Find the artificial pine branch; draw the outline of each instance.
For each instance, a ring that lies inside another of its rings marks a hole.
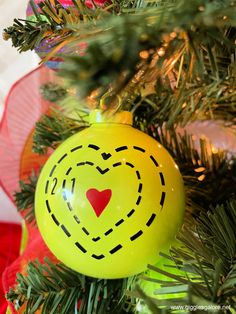
[[[193,140],[192,135],[185,132],[182,135],[178,133],[178,130],[168,130],[164,128],[158,129],[150,124],[149,127],[149,134],[160,142],[170,153],[176,161],[179,167],[185,183],[186,199],[187,210],[194,212],[192,208],[195,208],[195,213],[198,206],[201,208],[226,202],[231,197],[235,195],[236,173],[236,160],[234,156],[228,156],[228,152],[218,149],[218,151],[213,150],[210,142],[205,139]],[[200,147],[196,150],[196,145]]]
[[[95,9],[92,10],[85,5],[84,1],[80,0],[72,0],[74,7],[65,9],[58,1],[55,1],[55,7],[50,1],[44,0],[38,4],[42,12],[38,14],[37,7],[32,0],[31,3],[34,13],[30,20],[18,19],[14,19],[13,25],[6,28],[3,33],[5,41],[11,39],[13,46],[17,48],[21,52],[34,49],[43,39],[47,38],[54,47],[58,44],[57,37],[64,33],[63,40],[68,40],[74,32],[74,25],[79,24],[79,25],[83,22],[93,21],[101,19],[107,11],[113,14],[119,15],[120,14],[129,12],[131,13],[141,6],[139,1],[134,1],[124,0],[120,1],[116,0],[112,0],[112,3],[109,2],[105,3],[103,8],[99,7],[99,9],[95,3],[93,3]],[[156,6],[160,6],[160,1],[145,1],[145,7]],[[163,1],[166,3],[169,1]]]
[[[12,41],[12,45],[17,48],[18,48],[19,52],[21,52],[31,50],[35,48],[40,42],[44,37],[47,32],[50,31],[51,27],[46,21],[41,21],[41,20],[36,23],[19,19],[14,19],[14,21],[13,25],[5,29],[4,30],[3,36],[5,40],[7,40],[11,39]]]
[[[53,103],[56,103],[65,99],[68,93],[66,89],[63,87],[55,83],[50,82],[50,83],[45,84],[40,87],[40,91],[43,98]]]
[[[190,121],[198,119],[220,119],[235,124],[235,46],[234,42],[236,5],[235,1],[206,1],[203,6],[198,0],[190,3],[182,0],[175,5],[170,1],[164,1],[161,6],[159,1],[123,1],[119,4],[115,1],[106,9],[92,10],[88,8],[81,1],[74,3],[80,17],[85,23],[74,22],[72,26],[69,17],[64,19],[64,10],[66,16],[70,16],[72,12],[68,12],[57,1],[55,7],[48,1],[42,2],[40,6],[47,20],[43,22],[45,27],[48,22],[52,27],[51,31],[47,31],[47,37],[52,46],[63,45],[68,57],[61,74],[70,79],[71,83],[79,87],[81,92],[86,96],[95,89],[99,89],[98,98],[109,90],[110,97],[105,97],[106,105],[115,105],[122,108],[135,110],[136,106],[152,105],[157,124],[167,122],[167,126],[171,126],[175,123],[185,124]],[[73,53],[81,42],[88,45],[85,55],[80,56]],[[58,48],[54,48],[45,59],[45,60],[57,53]],[[107,10],[120,16],[110,14],[102,14]],[[26,27],[39,27],[33,23]],[[34,35],[27,37],[24,32],[22,38],[30,38]],[[128,92],[132,84],[132,95]],[[43,20],[38,20],[40,28]],[[17,42],[21,36],[15,36]],[[73,42],[70,47],[68,39]],[[35,29],[30,33],[37,34]],[[31,43],[27,42],[25,46],[28,47]],[[97,26],[93,23],[97,20]]]
[[[103,314],[121,314],[134,313],[135,303],[131,303],[131,299],[125,296],[124,291],[130,289],[131,279],[109,280],[96,279],[84,276],[70,269],[61,263],[55,264],[46,259],[43,264],[38,261],[28,263],[27,269],[27,276],[17,273],[17,286],[9,291],[7,295],[7,299],[14,304],[17,311],[25,307],[24,314],[33,314],[39,309],[41,314],[73,314],[77,313],[86,314],[90,313]]]
[[[138,106],[152,105],[157,123],[167,122],[168,127],[178,122],[184,125],[191,120],[200,119],[223,119],[235,125],[235,55],[234,32],[235,20],[232,13],[236,14],[236,4],[230,2],[206,1],[202,7],[197,0],[193,2],[180,1],[178,5],[163,10],[139,10],[130,15],[122,15],[118,17],[108,16],[94,27],[89,24],[84,25],[78,29],[84,40],[88,39],[89,44],[84,56],[68,55],[61,72],[62,76],[68,78],[71,84],[79,87],[85,95],[100,87],[99,97],[108,90],[121,99],[118,107],[127,108],[127,101],[131,103],[128,109],[134,110]],[[132,102],[127,97],[127,89],[130,84],[135,85],[134,94],[130,95]],[[75,47],[81,40],[75,33],[74,41],[71,47]],[[107,100],[107,106],[113,105],[114,97]]]
[[[94,21],[101,18],[105,14],[107,9],[105,4],[104,9],[99,8],[94,10],[88,8],[82,0],[73,0],[74,8],[65,8],[56,0],[55,2],[55,6],[48,0],[39,2],[38,6],[41,8],[41,13],[37,13],[37,7],[32,0],[31,4],[35,13],[29,20],[19,19],[14,19],[13,25],[4,29],[3,35],[5,40],[12,39],[12,45],[17,48],[21,52],[29,50],[32,50],[38,46],[42,40],[46,39],[51,42],[51,46],[56,46],[63,41],[67,41],[73,35],[74,29],[69,25],[78,25],[84,22],[90,21]],[[110,11],[111,7],[109,7]]]
[[[59,144],[72,135],[84,129],[88,125],[82,118],[74,119],[64,116],[63,113],[52,109],[50,114],[46,114],[41,117],[41,120],[36,123],[35,132],[33,138],[33,151],[39,154],[46,154],[48,147],[55,149]]]
[[[34,200],[34,198],[38,176],[33,172],[26,182],[22,181],[23,180],[19,181],[19,185],[20,191],[15,192],[14,197],[18,211],[21,212],[24,217],[25,220],[30,223],[35,221]]]
[[[171,88],[169,79],[159,81],[155,88],[157,90],[151,89],[151,95],[145,95],[141,99],[137,97],[133,103],[133,111],[135,114],[137,122],[140,120],[146,125],[155,124],[161,125],[165,122],[165,127],[172,128],[177,124],[184,127],[189,123],[198,120],[220,120],[228,126],[236,124],[236,108],[235,106],[236,102],[235,77],[220,80],[213,80],[209,82],[205,81],[197,82],[197,81],[180,88]],[[174,75],[174,85],[177,79]],[[148,85],[146,89],[148,93]],[[146,92],[144,89],[143,94]]]
[[[168,277],[175,280],[166,282],[152,278],[152,282],[156,282],[159,286],[156,292],[157,298],[161,290],[158,283],[162,283],[163,288],[168,287],[174,291],[177,285],[187,284],[188,301],[184,295],[183,304],[188,305],[196,306],[200,309],[201,306],[209,307],[209,311],[212,306],[219,306],[217,313],[233,313],[236,309],[235,301],[236,289],[236,231],[235,227],[236,223],[236,199],[231,199],[224,205],[219,205],[207,211],[202,209],[200,216],[188,222],[176,238],[183,243],[183,248],[172,248],[170,259],[175,261],[177,268],[186,272],[186,276],[174,275],[167,270],[165,271],[159,269],[154,266],[150,266],[150,270],[164,274]],[[176,300],[170,298],[164,300],[167,309],[173,309]],[[181,304],[181,299],[180,297],[177,304]],[[155,300],[157,306],[159,301]],[[199,309],[197,313],[201,313]]]

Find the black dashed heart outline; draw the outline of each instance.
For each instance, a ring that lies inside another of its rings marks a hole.
[[[87,165],[91,166],[95,166],[99,173],[104,174],[108,173],[111,169],[105,168],[109,170],[107,171],[102,171],[100,167],[96,166],[93,162],[87,161],[85,161],[77,163],[77,167],[79,166],[83,166]],[[143,183],[138,183],[137,193],[139,193],[137,199],[136,203],[137,207],[140,203],[142,198],[141,194],[142,190]],[[135,168],[133,164],[126,162],[123,164],[120,162],[111,165],[115,168],[126,165],[132,168]],[[73,210],[72,206],[68,200],[65,192],[63,192],[63,196],[64,200],[67,202],[67,206],[71,212]],[[114,222],[114,227],[118,227],[119,226],[124,222],[126,218],[120,218],[115,224]],[[113,228],[111,228],[105,232],[104,233],[105,237],[109,235],[113,232]],[[129,218],[136,212],[133,208],[127,215],[128,219]],[[73,217],[75,221],[79,224],[81,222],[78,216],[74,215]],[[85,227],[82,227],[82,231],[87,235],[91,234],[90,233]],[[139,181],[141,181],[141,177],[139,171],[136,171],[136,175]],[[95,243],[96,242],[102,238],[98,236],[97,236],[92,239]],[[66,189],[66,179],[63,180],[63,184],[62,186],[65,191]]]
[[[64,201],[65,201],[70,212],[74,212],[71,204],[67,198],[65,190],[66,190],[66,179],[64,179],[62,185],[62,187],[64,191],[62,193]],[[112,165],[115,168],[124,165],[126,165],[130,167],[135,169],[134,165],[128,162],[123,163],[119,162]],[[87,165],[91,166],[95,166],[93,162],[88,161],[85,161],[77,163],[77,167],[79,166],[83,166]],[[124,221],[125,223],[125,218],[122,218],[113,225],[116,227],[120,226]],[[141,194],[143,184],[139,182],[138,186],[137,191],[140,194]],[[98,173],[104,174],[111,170],[112,169],[108,169],[108,171],[102,171],[100,167],[97,166],[96,169],[100,172]],[[79,224],[82,223],[77,215],[73,215],[73,219]],[[136,203],[137,207],[140,203],[143,196],[139,195],[138,195]],[[105,236],[107,236],[113,232],[113,228],[111,228],[105,232],[104,233]],[[136,212],[133,208],[127,215],[128,219],[129,218]],[[90,233],[85,227],[82,227],[82,231],[87,235],[91,234]],[[139,172],[140,171],[136,170],[136,174],[137,178],[141,181],[141,177]],[[95,242],[96,242],[102,238],[98,236],[91,239]],[[71,172],[73,168],[71,167],[66,171],[66,175],[70,172]],[[48,192],[48,185],[49,181],[48,180],[46,190],[46,195]],[[47,199],[47,208],[49,208],[50,207],[49,202]],[[64,228],[63,230],[68,236],[69,230],[67,233]],[[55,215],[53,217],[55,220]],[[60,162],[62,159],[61,157]]]
[[[54,213],[53,214],[48,200],[48,198],[45,203],[49,214],[56,225],[61,228],[61,229],[67,237],[71,237],[71,234],[65,226],[59,222]],[[58,164],[60,164],[67,156],[68,158],[68,153],[65,153],[57,162],[52,168],[49,177],[51,178]],[[156,217],[156,213],[152,213],[146,224],[147,227],[150,227]],[[130,240],[133,241],[140,237],[144,231],[140,230],[130,237]],[[118,244],[108,252],[111,254],[114,254],[122,248],[122,244]],[[108,160],[113,154],[104,152],[100,154],[104,160]],[[85,253],[88,251],[78,242],[75,242],[76,247],[82,252]],[[162,191],[160,203],[162,209],[164,205],[166,192]],[[115,152],[118,152],[129,149],[128,146],[120,146],[115,148]],[[163,173],[159,171],[161,186],[165,186],[165,179]],[[95,164],[89,161],[82,162],[78,163],[77,162],[77,166],[88,165],[92,166]],[[96,168],[102,175],[109,171],[110,168],[102,169],[98,166]],[[149,157],[157,169],[159,165],[155,158],[151,154]],[[90,144],[86,147],[93,149],[97,151],[100,150],[100,147],[94,144]],[[103,254],[99,255],[93,254],[90,256],[98,260],[102,259],[105,257]],[[145,154],[146,150],[138,146],[133,146],[132,148]],[[75,147],[70,150],[71,153],[83,148],[83,144]],[[45,189],[45,194],[49,193],[48,192],[49,181],[47,179]],[[111,228],[105,232],[104,235],[107,236],[112,233],[113,229]],[[122,224],[124,220],[122,218],[115,224],[117,227]],[[127,217],[131,217],[135,211],[133,208],[127,215]],[[86,235],[90,234],[88,230],[84,227],[81,228]],[[141,180],[140,172],[137,169],[136,173],[138,180]],[[127,162],[124,164],[132,168],[136,167],[131,163]],[[71,205],[68,201],[67,205],[70,211],[74,211]],[[124,165],[120,162],[113,164],[113,167]],[[72,170],[72,166],[66,171],[67,177]],[[79,218],[74,214],[74,218],[77,223],[80,223]],[[93,239],[93,241],[96,242],[101,238],[99,236]],[[63,182],[63,186],[65,189],[66,182],[64,178]],[[141,201],[140,194],[136,204]],[[63,197],[65,201],[67,201],[65,193]]]

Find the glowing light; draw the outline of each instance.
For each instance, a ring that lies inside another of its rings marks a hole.
[[[157,54],[161,57],[165,55],[165,51],[163,47],[161,47],[157,52]]]
[[[205,177],[205,175],[203,173],[202,175],[198,177],[198,179],[199,181],[203,181]]]
[[[198,173],[199,172],[203,172],[205,169],[205,167],[200,167],[193,170]]]
[[[177,37],[177,33],[175,32],[171,32],[170,35],[171,38],[173,39]]]
[[[145,51],[141,51],[139,54],[140,58],[144,59],[148,59],[149,55],[149,53],[146,49]]]
[[[218,152],[218,149],[213,145],[211,145],[211,150],[213,154]]]

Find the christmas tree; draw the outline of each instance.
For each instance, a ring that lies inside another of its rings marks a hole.
[[[159,261],[154,265],[149,265],[145,272],[132,277],[110,280],[90,277],[69,268],[61,262],[47,259],[43,261],[33,260],[29,262],[24,273],[18,273],[15,284],[6,295],[18,313],[66,313],[178,313],[195,311],[199,313],[209,311],[228,313],[236,313],[236,201],[235,197],[236,163],[234,153],[221,142],[212,143],[213,134],[208,132],[209,138],[200,136],[202,127],[212,130],[212,126],[220,126],[221,130],[234,132],[236,107],[236,77],[235,52],[236,2],[227,0],[159,1],[150,0],[92,1],[72,0],[69,5],[57,0],[39,2],[29,1],[33,14],[26,20],[15,20],[13,25],[5,29],[4,35],[21,52],[35,48],[46,65],[55,60],[59,76],[63,78],[59,83],[43,85],[41,89],[43,96],[57,105],[41,117],[35,128],[33,139],[33,149],[38,155],[54,150],[69,137],[88,126],[88,113],[96,107],[105,112],[112,110],[116,112],[127,111],[132,112],[134,119],[134,127],[146,133],[159,142],[167,149],[178,165],[184,180],[186,199],[186,205],[184,223],[169,251],[162,252]],[[19,189],[15,194],[15,200],[28,225],[36,229],[34,201],[35,191],[39,173],[35,171],[27,180],[20,182]]]

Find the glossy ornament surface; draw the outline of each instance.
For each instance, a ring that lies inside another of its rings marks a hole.
[[[184,213],[184,191],[182,178],[177,166],[167,151],[156,141],[144,133],[135,129],[130,125],[132,121],[131,113],[123,112],[113,115],[102,115],[99,111],[91,112],[92,126],[71,137],[58,147],[46,163],[40,175],[37,186],[35,203],[37,224],[44,240],[55,256],[72,269],[89,276],[100,278],[120,278],[130,276],[144,271],[149,263],[157,262],[159,252],[169,246],[182,222]]]

